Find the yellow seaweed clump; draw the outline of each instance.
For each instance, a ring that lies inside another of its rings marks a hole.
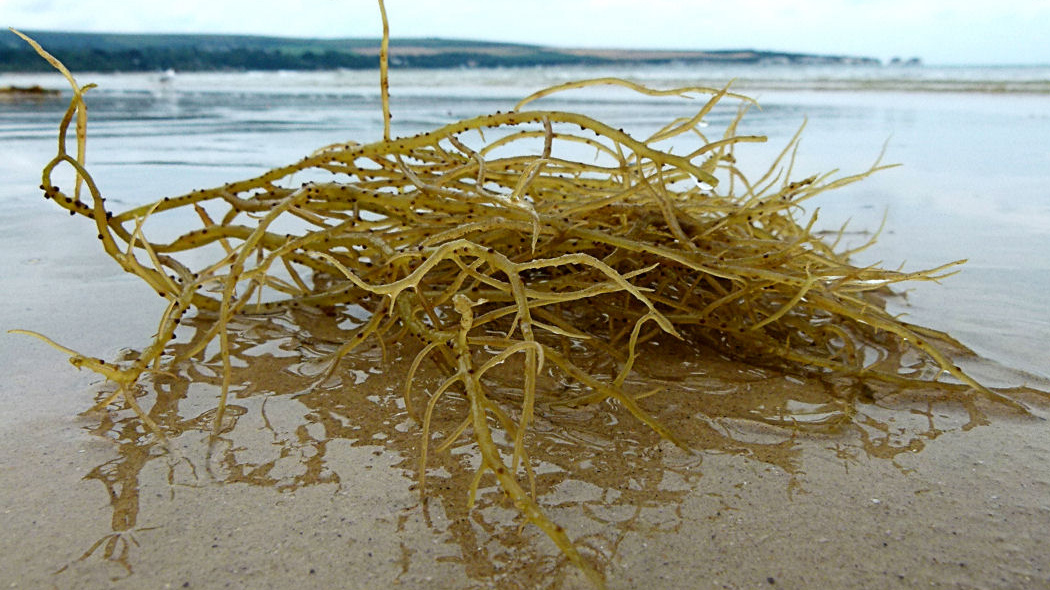
[[[734,146],[763,138],[735,134],[744,107],[720,137],[708,138],[700,124],[721,101],[751,102],[724,89],[652,90],[624,80],[603,78],[562,85],[533,94],[509,111],[477,116],[410,137],[384,139],[372,143],[332,145],[253,178],[169,198],[122,212],[110,211],[82,161],[86,119],[83,90],[63,66],[38,48],[69,80],[75,92],[60,129],[58,154],[43,170],[44,195],[71,213],[94,221],[106,252],[169,301],[152,344],[121,367],[65,349],[74,364],[97,371],[119,386],[98,408],[123,399],[159,437],[164,435],[136,402],[137,382],[146,371],[167,371],[211,345],[217,346],[226,367],[213,423],[218,434],[232,383],[227,326],[241,314],[265,314],[302,306],[366,318],[333,357],[332,364],[367,340],[384,345],[413,336],[421,347],[404,382],[404,403],[421,426],[421,485],[428,453],[440,452],[470,435],[481,458],[470,495],[490,473],[528,521],[542,529],[570,560],[601,582],[564,530],[545,515],[530,490],[533,463],[525,437],[537,411],[615,401],[664,438],[683,444],[638,404],[649,392],[631,391],[624,382],[632,372],[646,370],[638,348],[647,341],[672,338],[684,341],[696,355],[721,355],[752,364],[833,381],[846,404],[869,382],[909,388],[949,374],[958,390],[999,397],[956,368],[940,347],[956,344],[942,333],[903,323],[886,312],[881,298],[895,282],[939,279],[949,266],[911,273],[852,265],[850,255],[814,232],[815,215],[799,221],[799,202],[873,174],[881,165],[854,176],[789,178],[797,135],[761,177],[748,179],[736,166]],[[642,139],[582,114],[530,108],[535,100],[557,92],[595,85],[618,85],[648,95],[700,95],[709,97],[694,116],[675,120]],[[429,431],[435,407],[450,397],[466,404],[461,424],[435,445]],[[214,321],[180,356],[164,352],[189,310]],[[143,230],[146,220],[175,212],[192,222],[167,240],[151,239]],[[425,362],[442,369],[446,380],[432,391],[413,388],[413,374]],[[74,192],[62,192],[50,179],[59,166],[72,166],[78,180]],[[77,152],[69,153],[66,133],[76,119]],[[384,117],[390,121],[384,68],[382,81]]]

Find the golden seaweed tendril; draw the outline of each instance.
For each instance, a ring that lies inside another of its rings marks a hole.
[[[333,364],[368,339],[383,343],[411,335],[422,344],[405,381],[404,403],[421,426],[420,492],[423,496],[428,453],[444,451],[471,435],[482,460],[470,490],[471,503],[485,475],[492,475],[526,520],[542,529],[571,561],[601,586],[602,580],[561,527],[548,518],[537,502],[526,435],[537,410],[614,400],[662,436],[686,448],[687,444],[644,410],[639,400],[652,394],[624,387],[629,373],[645,370],[637,352],[641,343],[662,337],[684,340],[697,355],[714,354],[835,383],[846,404],[873,382],[896,388],[920,387],[947,374],[956,382],[943,385],[962,396],[983,395],[1015,407],[1019,404],[984,387],[953,364],[943,347],[962,347],[944,333],[903,323],[885,310],[881,298],[895,282],[940,279],[958,262],[917,273],[858,266],[812,230],[817,216],[799,221],[800,203],[822,192],[856,182],[885,167],[878,162],[861,174],[790,179],[797,134],[761,177],[749,179],[735,166],[734,146],[764,138],[735,135],[744,108],[721,137],[707,138],[699,124],[722,100],[751,101],[722,89],[655,90],[619,79],[584,80],[537,92],[510,111],[477,116],[410,137],[390,138],[385,51],[381,73],[384,138],[374,143],[334,145],[253,178],[165,199],[122,212],[109,211],[83,160],[86,125],[85,90],[59,62],[30,41],[71,83],[74,95],[60,126],[58,153],[43,169],[43,194],[71,213],[92,219],[107,254],[169,301],[151,345],[122,366],[84,356],[28,331],[70,355],[73,365],[96,371],[119,387],[96,407],[122,400],[158,438],[165,436],[135,400],[142,374],[169,370],[215,343],[225,366],[212,428],[220,432],[232,377],[227,326],[242,314],[262,314],[302,306],[341,312],[363,307],[371,316],[334,355]],[[644,140],[579,113],[524,108],[533,101],[557,92],[610,83],[650,96],[709,95],[695,117],[674,120]],[[201,222],[167,241],[151,241],[143,229],[147,220],[176,210],[191,211]],[[468,401],[461,425],[434,447],[430,430],[435,407],[449,396]],[[182,318],[191,311],[213,318],[212,326],[178,355],[164,354]],[[413,376],[422,363],[435,363],[448,377],[432,392],[413,387]],[[52,172],[63,164],[74,169],[78,188],[71,196],[52,183]],[[494,368],[520,362],[514,387],[495,386]],[[65,136],[76,116],[77,156],[69,155]],[[660,147],[673,138],[676,153]]]

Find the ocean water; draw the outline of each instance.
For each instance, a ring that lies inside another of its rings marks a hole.
[[[804,122],[806,126],[794,170],[798,178],[837,169],[845,173],[865,171],[884,151],[883,162],[902,165],[807,203],[808,212],[820,208],[820,228],[836,229],[849,220],[848,242],[861,243],[886,220],[878,243],[857,257],[861,261],[914,270],[966,258],[962,271],[939,284],[916,284],[893,306],[911,321],[950,332],[990,361],[973,369],[997,385],[1013,385],[1050,379],[1050,124],[1050,67],[976,68],[782,67],[719,68],[671,66],[609,70],[567,69],[392,71],[393,134],[406,136],[466,117],[512,108],[517,100],[545,86],[582,78],[618,75],[660,88],[697,85],[720,87],[733,80],[733,88],[757,98],[739,132],[767,135],[767,143],[741,146],[736,154],[744,171],[761,172]],[[377,72],[185,73],[164,80],[160,75],[82,74],[78,81],[98,83],[89,93],[88,167],[115,209],[255,175],[335,142],[378,140],[382,129]],[[34,225],[42,216],[63,213],[39,198],[39,169],[53,156],[57,125],[69,101],[67,92],[58,98],[0,100],[0,225],[8,232],[7,260],[30,260],[40,246]],[[641,136],[702,106],[703,98],[655,98],[605,86],[566,93],[540,102],[544,108],[576,110]],[[0,76],[0,86],[37,84],[61,90],[65,82],[56,75]],[[710,113],[709,128],[716,137],[736,113],[737,105],[728,103]],[[96,231],[84,222],[83,234],[93,236]]]

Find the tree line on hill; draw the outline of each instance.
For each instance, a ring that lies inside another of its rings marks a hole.
[[[220,35],[147,35],[43,32],[26,32],[73,71],[136,72],[168,70],[197,71],[366,69],[378,67],[378,39],[305,39]],[[875,60],[837,56],[823,56],[747,50],[741,51],[594,52],[555,49],[529,45],[440,39],[404,39],[391,41],[391,67],[440,68],[475,67],[509,67],[667,63],[672,61],[754,63],[765,61],[784,63],[865,63]],[[0,35],[0,72],[48,71],[50,66],[16,35]]]

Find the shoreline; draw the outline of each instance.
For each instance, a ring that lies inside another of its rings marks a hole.
[[[767,94],[796,93],[826,94],[834,100],[849,99],[850,95],[950,96],[955,95],[1037,97],[1050,96],[1050,65],[879,67],[851,65],[737,65],[709,64],[702,66],[676,64],[659,67],[670,79],[659,84],[670,87],[701,85],[720,88],[732,80],[732,89],[759,98]],[[235,72],[190,71],[186,72],[78,72],[78,78],[98,82],[100,87],[95,93],[151,93],[171,97],[179,93],[213,92],[231,89],[216,85],[239,81],[233,88],[255,92],[354,97],[378,96],[378,69],[354,70],[250,70]],[[620,64],[609,66],[584,66],[512,68],[483,68],[397,69],[390,83],[394,100],[427,97],[436,90],[453,93],[457,87],[473,87],[472,81],[480,81],[485,95],[515,102],[537,88],[574,79],[601,77],[625,77],[647,83],[649,66]],[[58,74],[47,72],[0,72],[0,86],[39,87],[48,94],[31,95],[42,100],[53,98],[56,91],[68,98],[68,83]],[[498,88],[482,82],[494,78],[501,79]],[[570,100],[589,97],[580,93],[563,97]],[[522,84],[517,78],[542,81],[532,84]],[[32,98],[16,94],[7,100]],[[478,98],[475,87],[467,97]],[[588,98],[601,99],[600,93]]]

